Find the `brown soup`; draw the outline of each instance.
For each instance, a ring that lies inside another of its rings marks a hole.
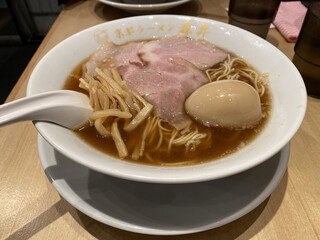
[[[265,93],[261,99],[262,107],[262,111],[264,116],[254,128],[241,130],[232,130],[224,128],[208,128],[199,123],[194,122],[200,131],[210,131],[212,136],[210,144],[200,144],[195,151],[186,151],[185,146],[175,146],[171,151],[169,155],[167,151],[151,151],[155,146],[146,146],[145,151],[151,154],[152,160],[144,156],[136,160],[129,158],[123,159],[125,160],[139,163],[155,165],[175,165],[176,163],[189,161],[192,164],[196,164],[214,160],[233,153],[253,140],[263,129],[269,118],[269,113],[271,109],[271,98],[269,90],[267,88]],[[89,124],[75,131],[75,133],[82,139],[95,148],[111,156],[118,158],[118,153],[112,138],[107,138],[100,135],[94,127],[90,127]],[[78,79],[82,76],[82,65],[85,60],[75,68],[68,78],[63,89],[79,91],[80,92],[85,93],[87,92],[78,87],[79,83]],[[121,130],[121,135],[126,143],[129,153],[137,143],[137,136],[141,135],[144,127],[138,127],[137,129],[129,133]]]

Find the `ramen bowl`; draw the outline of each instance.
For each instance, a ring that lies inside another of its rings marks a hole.
[[[196,17],[167,15],[154,15],[126,18],[104,23],[82,31],[68,38],[50,50],[36,66],[29,80],[27,91],[27,96],[48,91],[61,89],[64,85],[68,76],[76,66],[97,49],[99,45],[107,41],[111,41],[118,44],[134,41],[184,34],[197,39],[204,39],[224,49],[244,58],[260,72],[269,73],[270,82],[269,86],[273,104],[271,116],[263,130],[256,138],[244,147],[234,153],[219,159],[200,164],[184,166],[169,167],[146,165],[121,160],[103,153],[91,146],[70,130],[49,122],[34,122],[36,128],[46,141],[58,151],[76,162],[98,172],[125,179],[145,182],[162,183],[186,183],[210,180],[226,177],[249,169],[267,160],[281,150],[290,140],[299,128],[305,115],[307,98],[305,86],[299,72],[287,57],[275,47],[261,38],[242,29],[220,22]]]

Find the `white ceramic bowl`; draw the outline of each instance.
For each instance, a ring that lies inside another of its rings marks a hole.
[[[121,178],[146,182],[169,183],[183,183],[210,180],[229,176],[251,168],[263,162],[281,150],[292,138],[300,126],[305,115],[307,98],[306,91],[303,81],[298,71],[289,59],[275,47],[266,41],[248,32],[224,23],[206,19],[186,16],[160,15],[142,16],[122,19],[95,26],[73,35],[56,46],[44,56],[35,68],[30,78],[27,91],[27,96],[46,91],[61,89],[64,84],[68,74],[85,58],[98,48],[99,44],[108,39],[116,43],[123,43],[134,40],[155,38],[167,35],[176,35],[180,33],[186,34],[193,38],[204,38],[216,45],[243,57],[261,72],[266,72],[270,74],[270,87],[273,100],[272,116],[262,132],[255,140],[239,151],[221,159],[198,165],[174,167],[149,166],[127,162],[109,156],[97,150],[86,143],[71,131],[57,125],[45,122],[36,122],[35,125],[40,134],[57,150],[71,159],[94,170]]]
[[[173,1],[155,0],[156,1],[150,0],[141,0],[142,2],[144,1],[144,4],[138,4],[133,0],[126,0],[128,1],[122,0],[97,0],[100,2],[107,5],[124,10],[135,13],[154,12],[162,11],[168,9],[181,5],[190,1],[191,0],[177,0]]]

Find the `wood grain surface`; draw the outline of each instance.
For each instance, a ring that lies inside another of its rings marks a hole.
[[[306,116],[300,129],[291,142],[291,150],[288,168],[283,178],[271,196],[250,213],[235,221],[221,227],[200,233],[178,236],[159,236],[145,235],[128,232],[105,225],[85,215],[74,208],[58,194],[47,178],[41,166],[38,154],[37,143],[37,132],[31,122],[24,122],[0,128],[0,239],[135,239],[139,240],[152,239],[277,239],[320,239],[320,126],[320,100],[308,96],[308,106]],[[133,15],[122,10],[113,8],[93,0],[85,1],[70,1],[59,16],[37,51],[9,96],[7,102],[20,98],[25,96],[26,88],[30,74],[37,63],[52,47],[71,35],[91,26],[108,21]],[[178,14],[198,16],[225,22],[229,21],[225,9],[228,5],[228,1],[220,0],[194,0],[190,2],[165,12],[169,14]],[[294,53],[293,48],[295,44],[287,43],[276,29],[270,29],[267,40],[278,48],[291,59]]]

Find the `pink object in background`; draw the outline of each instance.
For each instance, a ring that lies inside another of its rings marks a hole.
[[[307,11],[307,8],[303,5],[302,5],[300,1],[295,1],[293,2],[281,2],[280,6],[279,7],[278,12],[273,23],[276,27],[287,40],[289,42],[296,42],[297,39],[305,16]]]

